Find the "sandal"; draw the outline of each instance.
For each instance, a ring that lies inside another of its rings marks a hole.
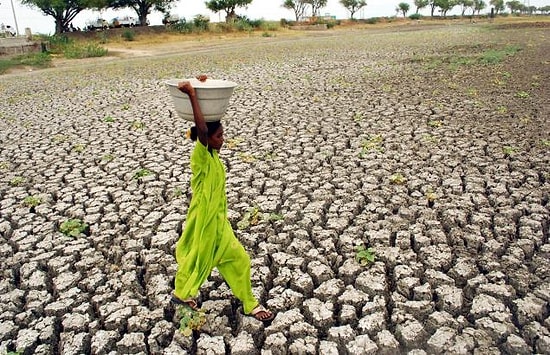
[[[177,297],[174,295],[172,295],[171,298],[171,302],[177,305],[187,306],[188,307],[195,311],[199,311],[199,307],[195,299],[191,298],[185,299],[187,300],[182,300]]]
[[[263,306],[262,305],[258,305],[258,306],[254,308],[250,314],[247,315],[254,317],[256,320],[264,322],[268,322],[274,319],[275,315],[270,311]]]

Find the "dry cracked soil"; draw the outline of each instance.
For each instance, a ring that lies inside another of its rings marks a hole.
[[[445,26],[408,25],[395,29],[350,29],[302,34],[298,36],[250,38],[212,46],[205,42],[193,49],[173,45],[167,50],[108,60],[73,62],[52,69],[2,76],[0,86],[0,353],[50,354],[550,354],[550,229],[549,26],[538,24],[507,26],[483,23],[464,23]],[[269,325],[242,315],[242,308],[215,269],[199,295],[207,316],[205,326],[186,337],[179,329],[179,316],[170,300],[175,270],[174,246],[183,228],[189,199],[189,155],[193,145],[182,136],[189,124],[176,116],[164,80],[199,75],[239,82],[224,120],[226,143],[220,155],[226,167],[229,219],[251,258],[253,291],[277,316]],[[375,261],[363,264],[359,248],[373,248]],[[81,229],[66,230],[69,219],[86,223]]]

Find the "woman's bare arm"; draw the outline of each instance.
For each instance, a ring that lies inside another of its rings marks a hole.
[[[208,129],[201,109],[197,98],[195,90],[189,81],[184,81],[179,83],[178,84],[178,89],[182,92],[187,94],[190,100],[193,111],[195,125],[197,129],[197,136],[200,142],[205,146],[207,146],[208,140]]]

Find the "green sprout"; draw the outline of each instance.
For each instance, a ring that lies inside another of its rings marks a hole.
[[[441,127],[443,124],[444,123],[440,120],[429,120],[428,122],[428,126],[432,127],[433,128]]]
[[[179,198],[183,196],[183,190],[180,188],[178,187],[174,189],[173,196],[175,198]]]
[[[28,207],[33,208],[41,204],[42,203],[42,199],[40,197],[34,196],[28,196],[24,199],[23,204],[24,206]]]
[[[85,147],[85,145],[81,144],[76,144],[73,146],[73,150],[78,153],[80,153],[84,151]]]
[[[138,180],[144,177],[148,176],[152,174],[152,172],[147,169],[141,169],[137,171],[136,171],[133,177],[134,180]]]
[[[240,154],[239,152],[239,157],[242,161],[251,163],[257,160],[257,158],[251,154],[249,154],[241,152]]]
[[[11,185],[9,186],[17,186],[21,184],[25,181],[25,178],[18,176],[19,177],[14,177],[14,178],[10,180],[9,184]]]
[[[530,94],[528,92],[524,91],[521,91],[517,92],[515,96],[518,98],[523,99],[529,98],[530,96]]]
[[[391,184],[399,185],[403,185],[406,181],[406,178],[400,173],[396,173],[392,175],[391,175],[389,179]]]
[[[136,120],[132,122],[131,126],[132,128],[137,130],[138,129],[143,129],[145,128],[145,124],[142,122],[138,120]]]
[[[358,246],[356,249],[356,253],[355,258],[361,265],[365,266],[375,261],[375,253],[374,249],[370,247]]]
[[[111,123],[115,122],[115,119],[111,116],[106,116],[103,120],[104,122]]]
[[[61,224],[60,227],[60,232],[69,237],[78,237],[80,234],[85,233],[89,230],[89,226],[86,223],[79,219],[69,219]]]
[[[281,214],[273,213],[267,214],[262,212],[258,206],[253,206],[244,214],[242,219],[237,223],[237,227],[239,230],[243,230],[251,226],[257,225],[263,221],[277,221],[284,220],[284,216]]]
[[[510,156],[517,152],[518,148],[510,146],[504,146],[502,149],[502,150],[506,157],[507,155],[508,157]]]
[[[107,162],[113,161],[114,160],[114,156],[110,154],[105,154],[107,155],[102,156],[101,160]]]
[[[437,195],[434,193],[432,189],[428,189],[428,190],[425,195],[428,202],[428,206],[431,207],[433,207],[434,204],[436,199],[437,199]]]
[[[180,318],[180,324],[179,329],[184,336],[191,336],[193,330],[200,330],[206,322],[206,318],[205,311],[201,309],[197,311],[194,310],[189,307],[184,305],[185,306],[178,306],[177,311]]]
[[[373,136],[368,136],[367,139],[362,142],[361,148],[360,157],[363,157],[367,152],[372,150],[381,151],[383,150],[381,146],[383,139],[381,135],[377,135]]]
[[[506,114],[508,111],[507,107],[503,106],[499,106],[497,109],[497,112],[500,114]]]

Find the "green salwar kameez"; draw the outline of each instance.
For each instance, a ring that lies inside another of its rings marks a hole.
[[[207,279],[214,267],[216,267],[231,289],[233,293],[243,304],[244,313],[248,314],[259,304],[252,292],[250,277],[250,258],[242,245],[235,236],[227,217],[227,202],[225,190],[225,169],[215,149],[210,150],[197,140],[196,144],[191,156],[191,164],[192,176],[191,181],[192,197],[188,211],[184,230],[176,245],[176,258],[178,265],[175,281],[175,296],[182,300],[197,296],[201,286]]]

